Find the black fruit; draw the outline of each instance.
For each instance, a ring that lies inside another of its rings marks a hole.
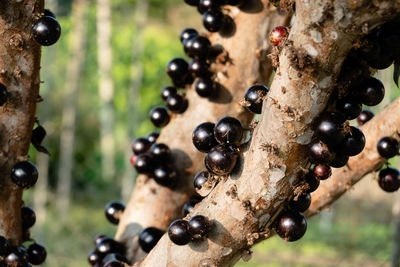
[[[131,145],[133,153],[136,155],[142,154],[148,152],[151,146],[151,142],[146,138],[141,137],[133,140]]]
[[[197,30],[196,30],[192,28],[186,28],[183,30],[182,31],[180,35],[180,39],[182,43],[185,41],[190,39],[196,36],[198,36],[198,34]]]
[[[290,207],[298,211],[298,212],[302,212],[306,211],[309,207],[311,203],[311,197],[310,193],[303,193],[293,198],[289,203]]]
[[[208,98],[212,96],[214,94],[215,88],[214,83],[211,78],[207,77],[208,78],[200,78],[196,81],[195,88],[196,91],[199,96],[202,97]]]
[[[199,0],[184,0],[186,4],[187,3],[189,5],[194,6],[198,6],[199,4]]]
[[[236,164],[237,159],[237,155],[232,148],[222,145],[218,145],[210,150],[207,154],[205,158],[205,165],[207,170],[217,175],[226,175],[230,173],[234,168]]]
[[[214,124],[210,122],[204,122],[196,127],[193,132],[192,136],[192,140],[194,145],[199,151],[204,152],[204,153],[209,151],[218,144],[214,136]]]
[[[111,238],[105,237],[107,238],[103,238],[96,247],[97,251],[102,255],[104,256],[107,254],[111,253],[115,253],[123,255],[125,254],[125,249],[124,245],[116,241]]]
[[[203,14],[208,10],[217,10],[219,8],[220,4],[219,0],[200,0],[198,5],[198,9],[199,13]]]
[[[0,106],[4,105],[6,103],[8,96],[8,92],[6,86],[1,83],[0,84]]]
[[[384,158],[391,158],[397,155],[398,155],[399,149],[399,144],[397,140],[391,137],[383,137],[378,141],[377,148],[379,154]]]
[[[157,143],[152,145],[150,151],[153,158],[157,163],[166,163],[171,157],[171,152],[170,148],[166,145],[162,143]]]
[[[360,101],[353,98],[348,97],[337,101],[336,106],[338,110],[346,116],[346,119],[351,120],[357,118],[361,112],[362,108],[362,105]]]
[[[34,211],[31,207],[26,206],[22,206],[24,207],[21,207],[21,212],[22,228],[25,229],[32,227],[35,224],[36,220],[36,215]]]
[[[28,266],[28,255],[25,248],[21,246],[16,246],[18,247],[12,247],[9,254],[7,255],[5,259],[5,263],[9,266],[22,267]]]
[[[306,174],[305,179],[305,181],[308,186],[308,188],[307,193],[311,193],[315,191],[319,187],[320,183],[319,179],[317,179],[314,175],[312,171],[310,171]]]
[[[224,14],[219,10],[207,10],[203,15],[203,26],[210,32],[217,32],[223,27],[224,23]]]
[[[153,171],[155,167],[155,164],[153,159],[151,155],[147,153],[143,153],[145,154],[141,154],[137,155],[135,163],[135,167],[138,173],[145,174],[151,174]]]
[[[178,94],[176,94],[168,97],[166,101],[167,106],[170,111],[177,113],[181,112],[184,109],[185,105],[185,98]]]
[[[154,131],[147,135],[147,137],[146,137],[151,144],[154,144],[157,140],[160,134],[159,133],[159,132]]]
[[[318,139],[324,143],[328,145],[334,145],[340,143],[344,138],[343,124],[340,115],[333,113],[324,113],[316,120],[315,127],[315,132]]]
[[[139,236],[139,243],[143,251],[147,253],[149,253],[154,247],[164,234],[164,231],[161,230],[153,227],[149,227],[142,230]]]
[[[35,265],[37,265],[42,264],[45,260],[47,256],[47,253],[45,247],[40,244],[36,243],[34,243],[29,246],[27,250],[29,259],[29,262]]]
[[[56,16],[54,12],[49,9],[44,9],[44,16],[48,16],[51,17],[56,18]]]
[[[191,240],[191,236],[188,231],[188,222],[183,220],[178,219],[171,223],[168,230],[168,235],[171,241],[177,245],[184,245],[188,244]]]
[[[22,188],[26,189],[31,187],[36,184],[38,177],[38,172],[35,165],[33,163],[26,161],[22,161],[17,163],[12,167],[11,172],[11,180],[17,185]]]
[[[174,80],[179,81],[185,79],[188,73],[188,64],[184,59],[180,58],[175,58],[171,60],[170,60],[167,65],[167,73],[173,81]]]
[[[188,224],[188,231],[190,235],[194,238],[201,238],[207,235],[209,232],[211,228],[211,224],[209,220],[204,216],[200,215],[196,215],[192,217],[191,217]]]
[[[379,185],[384,191],[389,192],[394,192],[398,190],[400,186],[400,181],[399,177],[400,173],[397,169],[388,167],[384,169],[379,172],[379,182],[378,180]]]
[[[196,174],[194,177],[194,183],[193,183],[195,188],[197,189],[201,189],[203,185],[207,182],[210,177],[210,173],[206,171],[201,171],[197,173]]]
[[[201,201],[201,200],[202,199],[193,197],[189,199],[188,202],[185,203],[183,208],[184,214],[185,217],[188,214],[194,209],[195,205]]]
[[[194,57],[193,52],[193,47],[194,39],[198,37],[199,36],[194,36],[196,37],[189,38],[183,41],[183,46],[185,54],[189,57],[192,58]]]
[[[320,180],[324,180],[328,179],[331,175],[331,168],[329,165],[323,164],[318,164],[313,167],[313,173],[316,178]]]
[[[301,238],[305,233],[307,229],[307,224],[306,220],[303,215],[297,211],[293,210],[287,210],[282,212],[278,218],[276,222],[276,231],[279,236],[286,241],[290,242],[295,241]]]
[[[228,0],[226,1],[228,5],[237,6],[238,6],[244,3],[244,0]]]
[[[6,257],[4,256],[8,255],[10,249],[10,245],[8,240],[3,236],[0,236],[0,257]]]
[[[385,91],[384,86],[381,81],[375,78],[371,77],[369,77],[366,81],[362,83],[360,90],[362,99],[362,103],[369,106],[373,106],[377,105],[383,100],[385,93]]]
[[[175,87],[171,86],[167,86],[163,88],[162,88],[161,92],[161,96],[164,101],[166,101],[170,95],[171,96],[178,94],[177,93],[177,89]]]
[[[156,182],[160,185],[167,187],[171,187],[176,183],[177,177],[175,170],[168,166],[164,166],[162,165],[157,167],[156,167],[153,173],[153,177]]]
[[[93,250],[89,252],[88,257],[88,262],[93,266],[97,265],[95,264],[100,264],[102,260],[103,256],[96,250]]]
[[[328,164],[329,163],[334,159],[335,155],[335,153],[330,150],[326,144],[322,142],[317,140],[317,141],[312,142],[309,147],[309,154],[310,160],[314,163],[324,163]]]
[[[105,215],[109,222],[110,222],[113,224],[118,224],[121,217],[125,209],[125,205],[121,202],[117,201],[113,201],[108,203],[105,208]]]
[[[120,254],[116,253],[110,253],[105,256],[102,261],[105,265],[102,267],[107,266],[108,263],[117,264],[128,263],[128,261],[126,257]],[[119,266],[121,265],[117,265],[115,266]]]
[[[349,159],[349,156],[344,153],[340,151],[336,153],[335,157],[329,164],[331,167],[336,168],[340,168],[346,165]]]
[[[210,76],[209,67],[209,66],[206,62],[195,59],[189,64],[189,70],[191,74],[195,77],[206,77],[206,78]]]
[[[245,101],[247,101],[249,105],[249,106],[246,107],[252,112],[257,114],[261,114],[263,102],[264,97],[265,97],[269,90],[269,88],[265,86],[261,85],[254,85],[250,87],[249,87],[245,93],[244,97]]]
[[[94,245],[96,246],[100,243],[102,239],[106,238],[107,236],[103,234],[99,234],[95,236],[94,241]]]
[[[211,45],[210,41],[205,37],[201,36],[198,36],[194,38],[189,40],[189,41],[192,40],[192,42],[186,45],[192,44],[191,45],[189,48],[191,48],[189,50],[191,55],[196,58],[202,59],[206,58],[209,52]]]
[[[57,20],[55,18],[48,16],[44,16],[38,20],[33,27],[33,36],[36,41],[37,42],[41,45],[45,46],[49,46],[52,45],[57,42],[61,34],[61,27]]]
[[[365,145],[365,137],[361,130],[355,127],[351,126],[351,132],[346,134],[344,139],[340,146],[343,153],[349,156],[354,156],[358,154],[364,149]]]
[[[123,267],[126,265],[123,262],[115,260],[112,260],[107,262],[102,266],[105,267]]]
[[[157,106],[159,107],[154,107],[150,112],[150,118],[153,124],[157,127],[163,127],[167,125],[169,123],[170,119],[167,109],[163,107]]]
[[[357,121],[360,126],[364,124],[374,117],[374,113],[368,110],[363,110],[357,118]]]
[[[222,144],[226,144],[230,145],[234,144],[236,145],[240,144],[241,141],[243,136],[243,130],[241,122],[237,119],[232,117],[226,116],[220,119],[219,119],[214,128],[214,135],[217,141]]]

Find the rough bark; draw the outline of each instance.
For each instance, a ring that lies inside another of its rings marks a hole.
[[[0,127],[1,131],[0,144],[0,174],[0,234],[10,239],[13,244],[21,244],[21,204],[22,190],[12,183],[9,176],[11,167],[18,161],[26,160],[34,122],[40,82],[39,72],[40,68],[40,46],[33,40],[32,29],[35,20],[43,11],[43,0],[30,0],[28,1],[2,1],[0,8],[0,82],[7,87],[9,94],[8,102],[0,108]]]
[[[279,57],[280,64],[269,93],[264,102],[262,116],[254,132],[248,150],[243,153],[240,169],[230,175],[226,182],[218,184],[211,194],[196,207],[192,214],[202,214],[213,221],[214,227],[208,239],[185,246],[175,246],[165,234],[157,245],[138,266],[232,266],[241,256],[246,258],[248,254],[247,249],[259,238],[265,234],[265,228],[269,226],[285,201],[292,196],[296,186],[310,165],[307,156],[307,146],[313,137],[312,122],[325,107],[334,88],[342,63],[355,42],[372,27],[398,16],[400,12],[400,1],[374,1],[370,0],[356,1],[338,0],[334,1],[320,0],[318,1],[296,1],[296,20],[293,26],[288,40]]]
[[[249,86],[258,83],[266,84],[272,71],[272,66],[265,53],[270,48],[266,36],[274,26],[286,24],[288,20],[288,15],[279,15],[274,8],[269,7],[266,1],[262,1],[262,5],[251,6],[246,11],[240,11],[236,8],[232,8],[229,15],[236,21],[236,30],[235,35],[231,37],[214,34],[210,35],[213,45],[220,45],[226,50],[217,59],[217,63],[212,66],[216,74],[216,81],[220,84],[219,95],[210,101],[199,97],[194,90],[188,90],[187,97],[189,104],[187,111],[181,115],[174,115],[170,123],[162,130],[158,142],[168,144],[172,150],[175,167],[180,175],[179,187],[173,190],[158,185],[151,179],[142,175],[138,177],[136,186],[118,227],[116,238],[126,244],[128,248],[128,258],[133,261],[141,259],[145,254],[138,247],[137,236],[143,228],[151,226],[162,229],[166,229],[172,220],[183,216],[182,206],[193,193],[193,175],[204,168],[203,159],[205,155],[197,151],[191,144],[192,131],[199,124],[206,121],[215,122],[221,117],[226,115],[233,116],[241,120],[244,125],[248,125],[253,116],[240,105],[245,91]],[[261,8],[255,12],[253,8]]]

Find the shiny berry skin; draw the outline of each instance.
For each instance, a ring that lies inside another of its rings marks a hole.
[[[0,257],[5,257],[8,253],[10,248],[10,244],[8,240],[3,236],[0,235]]]
[[[382,137],[378,142],[377,147],[378,153],[379,153],[381,157],[389,159],[399,154],[399,142],[395,139],[391,137]]]
[[[170,148],[166,145],[162,143],[156,143],[151,146],[150,152],[154,160],[159,163],[165,163],[169,160],[171,156],[171,152]]]
[[[357,122],[360,126],[364,124],[374,117],[374,113],[368,110],[363,110],[357,118]]]
[[[149,139],[149,142],[153,144],[157,141],[158,137],[160,137],[160,133],[158,132],[153,132],[149,133],[146,137],[148,141]]]
[[[309,155],[311,162],[316,163],[330,163],[333,159],[335,155],[335,153],[329,149],[327,145],[324,143],[320,141],[315,141],[310,144],[309,149]]]
[[[191,6],[198,6],[199,4],[199,0],[184,0],[186,4],[190,5]]]
[[[358,154],[364,149],[365,145],[365,137],[361,130],[355,127],[351,126],[351,133],[347,133],[343,141],[340,146],[343,153],[349,156],[354,156]]]
[[[171,223],[168,230],[168,235],[170,239],[174,244],[182,246],[188,244],[191,240],[192,238],[188,231],[188,222],[180,219],[178,219]]]
[[[167,87],[162,88],[161,93],[161,98],[165,101],[167,100],[169,96],[172,96],[177,94],[177,89],[175,87],[169,86],[165,86]]]
[[[214,124],[210,122],[204,122],[197,126],[194,130],[192,135],[192,139],[193,143],[197,150],[204,153],[209,151],[218,144],[214,136],[214,130],[215,124]]]
[[[369,63],[368,64],[372,63],[379,61],[379,56],[381,53],[381,46],[376,38],[367,38],[364,44],[360,48],[356,50],[357,56],[367,61]]]
[[[26,206],[22,206],[24,207],[21,207],[22,227],[26,229],[31,227],[35,224],[36,220],[36,215],[34,211],[31,207]]]
[[[133,140],[131,145],[133,153],[136,155],[142,154],[148,152],[151,146],[151,142],[146,138],[141,137]]]
[[[189,38],[183,41],[183,46],[185,54],[189,57],[192,58],[194,57],[193,52],[193,47],[194,39],[195,39],[199,36],[194,36],[196,37]]]
[[[97,245],[96,248],[99,253],[104,256],[107,254],[111,253],[115,253],[123,255],[125,254],[125,248],[123,244],[116,241],[111,238],[105,237],[107,238],[103,238]]]
[[[215,90],[214,82],[210,79],[212,78],[200,78],[196,81],[195,88],[195,89],[197,93],[200,97],[209,98],[214,94]]]
[[[192,217],[191,217],[188,223],[188,231],[190,235],[194,238],[202,238],[208,234],[210,230],[211,226],[211,224],[208,219],[204,216],[200,215],[196,215]]]
[[[254,85],[250,87],[249,87],[245,93],[244,98],[244,99],[251,105],[247,106],[247,109],[254,113],[259,114],[261,114],[263,102],[264,97],[265,97],[269,90],[269,88],[265,86],[261,85]]]
[[[0,84],[0,106],[2,106],[6,103],[8,96],[8,92],[6,86],[1,83]]]
[[[293,198],[289,203],[290,207],[298,211],[299,212],[303,212],[307,210],[311,204],[311,197],[310,193],[305,193],[298,195],[299,196]]]
[[[346,116],[346,119],[350,120],[354,119],[358,117],[362,110],[362,105],[360,101],[356,99],[352,98],[344,98],[342,99],[337,101],[336,106],[337,109]]]
[[[27,250],[29,259],[29,262],[35,265],[37,265],[42,264],[45,260],[47,256],[47,253],[45,247],[40,244],[36,243],[34,243],[29,246]]]
[[[105,267],[123,267],[125,266],[123,262],[116,260],[112,260],[107,262],[102,266]]]
[[[149,253],[154,247],[164,234],[164,231],[161,230],[153,227],[149,227],[142,230],[139,236],[139,244],[143,251],[147,253]]]
[[[155,163],[151,155],[147,153],[143,153],[145,154],[141,154],[137,155],[135,163],[135,167],[137,172],[143,174],[150,174],[153,172],[155,165]]]
[[[189,199],[188,202],[185,203],[183,207],[184,215],[185,217],[188,214],[194,209],[195,205],[201,201],[201,199],[192,197],[192,198]]]
[[[340,168],[346,165],[349,159],[349,156],[344,153],[340,151],[336,153],[335,157],[329,164],[331,167],[336,168]]]
[[[184,109],[185,105],[185,98],[178,94],[176,94],[168,97],[166,101],[167,106],[170,111],[177,113],[181,112]]]
[[[207,170],[217,175],[226,175],[230,173],[234,168],[236,164],[237,159],[237,155],[232,148],[222,145],[218,145],[210,150],[207,154],[204,160]]]
[[[344,138],[343,126],[341,120],[333,113],[324,113],[316,120],[315,127],[315,132],[318,139],[326,144],[330,145],[334,145],[340,143]]]
[[[167,187],[171,187],[175,185],[177,179],[177,175],[175,171],[171,167],[162,165],[157,167],[156,167],[153,173],[153,177],[154,179],[159,185]]]
[[[280,237],[286,241],[290,242],[295,241],[301,238],[305,233],[307,229],[307,224],[306,220],[303,215],[297,211],[293,210],[286,210],[280,214],[276,222],[276,232]]]
[[[196,30],[192,28],[186,28],[183,30],[182,31],[180,35],[180,39],[182,43],[185,41],[190,39],[199,35],[197,31],[198,30]]]
[[[197,173],[196,174],[194,177],[194,188],[199,189],[201,189],[203,185],[207,182],[210,177],[210,173],[206,171],[201,171]]]
[[[219,121],[215,124],[214,131],[214,135],[217,141],[222,144],[226,144],[230,145],[234,144],[238,145],[241,141],[243,136],[243,128],[241,122],[237,119],[232,117],[226,116],[218,120]]]
[[[48,16],[43,16],[37,21],[33,27],[33,36],[36,42],[43,46],[48,46],[52,45],[57,42],[61,34],[61,27],[56,19],[52,17]]]
[[[103,240],[101,239],[107,238],[107,236],[103,234],[97,234],[94,239],[94,245],[96,246]]]
[[[211,10],[217,10],[219,8],[220,4],[219,0],[200,0],[198,6],[198,10],[200,14],[204,14],[206,11]]]
[[[194,59],[189,65],[189,70],[194,77],[210,77],[209,66],[206,62]]]
[[[103,256],[96,250],[93,250],[89,252],[88,257],[88,261],[93,267],[96,264],[100,264],[102,260]]]
[[[108,263],[117,264],[129,263],[125,256],[122,255],[117,253],[110,253],[105,256],[102,261],[105,265],[102,267],[107,266]],[[121,265],[110,265],[113,266],[121,266]]]
[[[363,82],[360,89],[361,93],[362,103],[369,106],[374,106],[379,104],[383,99],[385,94],[385,90],[384,86],[381,81],[375,78],[371,77],[370,77],[365,81]]]
[[[286,40],[289,34],[289,31],[287,27],[281,26],[276,26],[271,32],[269,36],[269,39],[272,44],[278,46],[278,45],[282,45]]]
[[[113,201],[108,203],[105,208],[105,215],[109,222],[116,225],[118,224],[121,217],[125,209],[125,205],[121,202],[117,201]]]
[[[211,44],[209,40],[205,37],[201,36],[198,36],[189,40],[193,40],[192,41],[191,45],[190,50],[191,55],[195,58],[203,59],[207,57],[208,54],[211,47]]]
[[[157,106],[152,109],[149,114],[152,122],[156,127],[162,127],[166,126],[169,122],[170,121],[170,117],[166,108],[164,107]]]
[[[308,188],[307,193],[311,193],[318,189],[318,188],[320,184],[319,178],[318,180],[314,175],[312,171],[311,171],[307,173],[305,177],[305,181],[308,186]]]
[[[13,247],[10,249],[10,253],[6,256],[5,261],[5,262],[7,265],[8,266],[23,267],[28,266],[28,254],[25,248],[21,246],[17,246],[19,247]]]
[[[384,191],[389,192],[394,192],[398,190],[400,186],[400,179],[399,175],[400,175],[399,171],[397,169],[388,167],[389,168],[382,169],[379,173],[379,178],[378,183],[379,185]]]
[[[328,179],[331,175],[332,171],[330,166],[325,164],[318,164],[314,166],[312,170],[315,177],[320,180],[324,180]]]
[[[223,27],[224,23],[224,17],[223,13],[219,10],[207,10],[203,15],[203,26],[210,32],[217,32]]]
[[[56,16],[55,13],[49,9],[44,9],[44,16],[45,16],[53,17],[55,20]]]
[[[181,80],[185,78],[185,77],[188,73],[188,64],[184,59],[180,58],[175,58],[171,60],[170,60],[167,65],[167,73],[170,77],[171,79],[176,80]]]
[[[26,161],[22,161],[17,163],[12,167],[11,172],[11,180],[17,185],[22,188],[26,189],[31,187],[36,184],[38,177],[38,172],[35,165],[33,163]]]

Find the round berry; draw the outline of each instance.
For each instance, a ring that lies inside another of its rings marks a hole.
[[[103,238],[97,245],[96,248],[99,253],[104,256],[107,254],[113,253],[117,253],[123,255],[125,254],[125,248],[123,244],[118,242],[111,238],[105,237],[107,238]]]
[[[391,54],[386,52],[385,52],[383,48],[381,48],[381,50],[377,57],[374,58],[367,61],[369,66],[376,69],[382,70],[387,68],[393,64],[393,58]]]
[[[330,145],[334,145],[340,143],[344,138],[343,126],[340,118],[334,113],[323,113],[316,121],[315,128],[315,132],[318,139],[326,144]]]
[[[29,262],[35,265],[37,265],[41,264],[45,261],[47,254],[45,247],[40,244],[36,243],[34,243],[29,246],[27,250],[29,258]]]
[[[48,16],[51,17],[56,18],[56,16],[54,12],[49,9],[44,9],[44,16]]]
[[[103,239],[107,237],[106,235],[102,234],[97,234],[94,239],[94,245],[97,246]]]
[[[0,84],[0,106],[2,106],[6,103],[8,96],[8,92],[6,86],[1,83]]]
[[[207,10],[203,15],[203,26],[210,32],[217,32],[223,27],[224,23],[224,17],[223,13],[219,10]]]
[[[177,113],[181,112],[184,109],[185,105],[185,100],[181,95],[177,94],[176,94],[168,97],[166,101],[167,106],[170,111]]]
[[[210,41],[205,37],[201,36],[198,36],[189,40],[193,40],[192,41],[190,49],[190,52],[193,57],[202,59],[206,58],[209,52],[211,45]],[[189,42],[188,46],[190,44]]]
[[[136,155],[142,154],[148,152],[151,146],[151,142],[146,138],[141,137],[139,138],[134,139],[131,145],[133,153]]]
[[[383,137],[378,141],[377,148],[378,152],[382,158],[391,158],[399,154],[399,142],[395,139],[391,137]]]
[[[61,34],[61,27],[56,19],[52,17],[48,16],[43,16],[37,21],[33,27],[33,36],[37,43],[44,46],[48,46],[52,45],[57,42]]]
[[[21,212],[22,228],[26,229],[31,227],[35,224],[36,220],[36,215],[34,211],[31,207],[26,206],[22,206],[24,207],[21,207]]]
[[[122,254],[114,253],[109,253],[111,254],[107,254],[102,261],[102,262],[106,264],[103,267],[108,266],[107,264],[110,263],[115,264],[119,264],[128,263],[128,261],[126,257],[121,255]],[[121,266],[121,265],[110,265],[113,266]]]
[[[276,26],[271,32],[269,36],[270,42],[274,45],[282,45],[286,40],[289,34],[289,31],[287,27],[281,26]]]
[[[136,160],[136,156],[134,153],[130,158],[130,163],[134,168]]]
[[[12,247],[9,254],[7,255],[5,259],[5,264],[6,262],[7,266],[17,266],[15,267],[24,266],[28,266],[28,254],[25,248],[21,246],[16,246],[18,247]]]
[[[188,72],[188,64],[184,59],[180,58],[175,58],[171,60],[170,60],[167,65],[167,73],[173,81],[174,80],[178,80],[176,81],[182,80],[187,76]]]
[[[299,212],[303,212],[307,210],[311,204],[311,197],[310,193],[303,193],[299,195],[294,197],[289,203],[290,207],[298,211]]]
[[[339,111],[345,115],[348,120],[351,120],[357,118],[361,112],[362,108],[362,105],[360,101],[353,98],[344,98],[342,99],[337,101],[336,106]]]
[[[236,164],[237,159],[237,155],[232,148],[222,145],[218,145],[210,150],[207,154],[205,158],[205,165],[208,170],[209,171],[217,175],[226,175],[230,173],[234,168]]]
[[[377,105],[383,100],[385,93],[384,85],[383,85],[381,81],[375,78],[371,77],[369,77],[366,81],[362,83],[360,90],[361,91],[362,103],[369,106],[373,106]]]
[[[218,9],[220,5],[220,1],[218,0],[200,0],[198,6],[198,10],[200,14],[204,14],[206,11],[211,10],[218,10]]]
[[[197,126],[194,130],[192,135],[192,139],[193,143],[197,150],[204,153],[209,151],[218,144],[214,136],[214,129],[215,125],[213,123],[209,122],[204,122]]]
[[[199,78],[196,83],[195,85],[195,89],[198,95],[201,97],[209,98],[210,97],[214,94],[215,88],[214,83],[211,78],[207,77],[209,78]]]
[[[210,222],[209,221],[205,216],[200,215],[196,215],[192,217],[191,217],[188,224],[188,231],[190,235],[194,238],[201,238],[205,236],[209,233],[211,226]]]
[[[307,224],[306,220],[302,214],[297,211],[293,210],[287,210],[282,212],[278,218],[276,224],[276,231],[279,236],[286,241],[290,242],[295,241],[301,238],[305,233],[307,228]]]
[[[167,109],[164,107],[157,106],[159,107],[154,107],[150,112],[150,118],[153,124],[157,127],[163,127],[167,125],[169,123],[170,119]]]
[[[88,257],[88,262],[93,266],[95,266],[97,264],[101,264],[102,258],[103,258],[101,254],[96,250],[93,250],[89,252]]]
[[[379,182],[378,180],[379,185],[384,191],[389,192],[394,192],[398,190],[400,186],[400,180],[399,176],[400,174],[398,170],[397,169],[388,167],[384,169],[379,172]]]
[[[125,205],[121,202],[117,201],[113,201],[108,203],[105,208],[105,215],[109,222],[110,222],[117,225],[125,209]]]
[[[10,244],[8,240],[3,236],[0,235],[0,257],[5,257],[9,252],[10,248]]]
[[[151,133],[146,136],[148,137],[146,137],[151,144],[154,144],[157,140],[160,134],[159,132],[154,131],[152,132]]]
[[[171,158],[171,152],[170,148],[166,145],[162,143],[157,143],[152,145],[150,151],[153,158],[153,159],[159,163],[164,163],[167,161]]]
[[[153,172],[155,165],[154,161],[151,155],[147,153],[143,153],[145,154],[140,154],[136,156],[135,167],[138,173],[145,174],[150,174]]]
[[[114,260],[110,260],[112,261],[108,261],[102,266],[105,267],[124,267],[125,265],[122,261]]]
[[[161,230],[153,227],[149,227],[142,230],[139,236],[139,244],[143,251],[147,253],[149,253],[155,246],[159,240],[160,240],[164,233],[165,232]]]
[[[324,180],[328,179],[331,175],[332,171],[330,166],[325,164],[318,164],[313,167],[313,173],[316,178],[320,180]]]
[[[175,183],[177,179],[177,175],[175,171],[171,167],[165,166],[160,166],[156,167],[153,173],[153,177],[154,179],[159,185],[167,187],[172,187]]]
[[[381,47],[377,39],[375,38],[367,38],[365,41],[363,46],[356,50],[357,55],[368,62],[368,64],[373,63],[379,61],[379,56],[381,52]]]
[[[234,6],[238,6],[244,3],[244,0],[228,0],[226,1],[228,5]]]
[[[310,144],[309,149],[309,154],[310,160],[314,163],[330,163],[333,159],[335,155],[335,153],[329,149],[327,145],[324,143],[320,141],[315,141]]]
[[[188,231],[188,222],[180,219],[171,223],[168,230],[168,235],[171,241],[177,245],[184,245],[188,244],[191,240],[191,236]]]
[[[207,183],[207,182],[210,177],[210,173],[206,171],[201,171],[197,173],[196,174],[194,177],[194,188],[197,189],[201,189],[204,184]]]
[[[249,87],[245,93],[244,97],[245,101],[247,101],[249,105],[249,106],[246,107],[252,112],[257,114],[261,114],[263,102],[264,97],[265,97],[269,90],[269,88],[265,86],[261,85],[254,85],[250,87]]]
[[[363,110],[357,118],[357,121],[360,126],[364,124],[374,117],[374,113],[368,110]]]
[[[185,203],[183,207],[184,215],[185,216],[186,216],[194,209],[195,205],[201,201],[201,200],[202,199],[193,197],[189,199],[188,202]]]
[[[199,4],[199,0],[184,0],[186,4],[190,5],[191,6],[198,6]]]
[[[346,165],[349,159],[349,156],[341,151],[340,151],[335,154],[335,158],[329,163],[330,166],[334,168],[340,168]]]
[[[195,29],[191,28],[186,28],[185,30],[184,28],[179,37],[180,38],[182,43],[183,43],[188,40],[199,35],[199,34]]]
[[[222,144],[229,144],[229,145],[233,144],[237,145],[241,142],[243,135],[243,128],[241,122],[237,119],[232,117],[226,116],[220,119],[219,119],[214,128],[214,135],[217,141]]]
[[[177,93],[177,89],[175,87],[171,86],[167,86],[163,88],[162,88],[161,92],[161,96],[164,101],[166,101],[170,95],[171,96],[178,94]]]
[[[319,185],[320,185],[320,181],[314,176],[312,171],[311,171],[307,173],[305,177],[305,181],[308,186],[308,188],[307,192],[310,193],[311,193],[318,189]]]
[[[33,163],[26,161],[22,161],[17,163],[12,167],[11,172],[11,180],[17,185],[22,188],[26,189],[31,187],[36,184],[38,177],[38,172],[35,165]]]
[[[189,57],[192,58],[194,57],[193,52],[193,47],[194,39],[198,37],[199,36],[194,36],[196,37],[189,38],[183,41],[183,46],[185,54]]]
[[[189,70],[194,77],[206,77],[210,76],[209,67],[209,66],[206,62],[195,59],[195,60],[192,61],[189,66]]]
[[[351,132],[346,134],[344,139],[342,143],[341,144],[341,151],[345,154],[349,156],[354,156],[358,154],[364,149],[365,145],[365,137],[361,130],[355,127],[351,126]]]

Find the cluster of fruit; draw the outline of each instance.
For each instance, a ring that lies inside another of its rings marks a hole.
[[[37,43],[43,46],[49,46],[55,44],[58,40],[61,34],[61,27],[56,18],[55,14],[49,9],[44,9],[44,16],[37,20],[33,27],[33,37]]]
[[[104,235],[97,235],[94,241],[96,248],[90,252],[88,256],[88,260],[91,266],[98,267],[123,267],[127,264],[130,262],[126,259],[125,254],[126,250],[124,245],[122,243],[115,241],[115,240]]]
[[[378,182],[379,186],[386,192],[394,192],[398,190],[400,186],[400,175],[399,171],[395,168],[387,167],[379,171]],[[391,137],[383,137],[378,141],[377,148],[379,155],[384,158],[389,159],[399,154],[399,142],[395,138]]]

